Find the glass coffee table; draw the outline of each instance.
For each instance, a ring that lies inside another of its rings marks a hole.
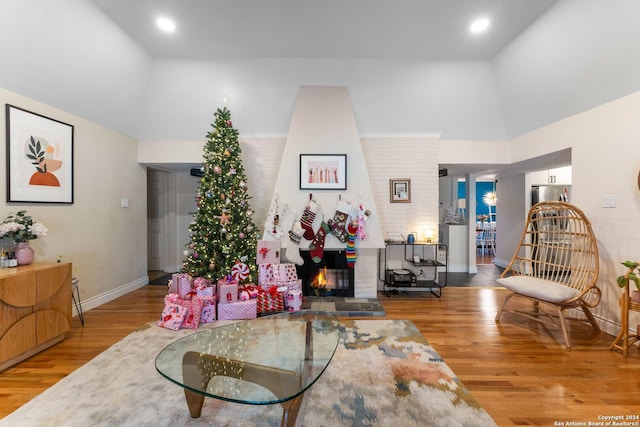
[[[339,322],[335,316],[323,312],[301,311],[273,315],[203,330],[176,341],[162,350],[155,359],[156,369],[161,375],[184,388],[187,405],[193,419],[200,416],[205,396],[237,403],[255,405],[280,404],[284,408],[282,426],[294,426],[305,391],[324,373],[331,360],[339,342]]]

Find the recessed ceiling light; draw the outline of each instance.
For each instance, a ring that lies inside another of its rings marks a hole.
[[[472,23],[469,28],[470,32],[474,34],[479,34],[485,32],[488,28],[490,24],[490,21],[486,18],[479,18],[472,22]]]
[[[176,26],[174,22],[168,18],[164,17],[159,17],[156,21],[157,26],[162,30],[166,32],[173,32],[176,30]]]

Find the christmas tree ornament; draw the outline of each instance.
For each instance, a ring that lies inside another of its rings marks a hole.
[[[190,252],[189,250],[185,250],[183,253],[183,254],[186,258],[187,255],[188,257]]]
[[[348,224],[347,228],[348,238],[346,249],[346,256],[347,266],[350,268],[354,268],[355,262],[356,262],[355,243],[356,234],[358,227],[357,221],[353,221]]]
[[[347,242],[347,237],[346,224],[350,215],[352,208],[351,204],[339,199],[333,219],[327,221],[332,233],[343,243]]]
[[[323,256],[326,235],[332,231],[331,230],[327,223],[323,221],[318,231],[309,246],[309,249],[312,261],[319,264],[322,260]]]
[[[214,173],[218,175],[222,173],[222,170],[220,166],[215,166],[214,169]]]
[[[223,154],[225,157],[229,157],[231,154],[229,150],[225,150]]]
[[[308,240],[313,240],[316,234],[313,229],[313,223],[317,215],[321,209],[320,205],[313,200],[309,200],[309,202],[305,208],[301,217],[300,221],[302,226],[304,230],[303,237]]]
[[[250,272],[249,268],[246,264],[241,262],[238,262],[232,267],[231,272],[232,277],[240,282],[248,278],[250,274]]]

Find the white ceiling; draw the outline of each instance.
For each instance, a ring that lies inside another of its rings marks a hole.
[[[291,58],[394,58],[440,60],[468,60],[491,59],[557,1],[554,0],[283,0],[91,0],[150,54],[155,57],[192,58]],[[480,16],[488,17],[492,23],[488,32],[479,36],[471,36],[468,31],[469,22]],[[155,18],[161,15],[174,18],[178,30],[173,34],[160,34],[155,25]]]

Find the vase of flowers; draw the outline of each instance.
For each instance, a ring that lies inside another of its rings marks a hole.
[[[34,222],[31,216],[26,213],[25,209],[14,214],[10,213],[0,225],[0,238],[9,239],[13,240],[16,244],[14,252],[18,265],[27,265],[33,262],[34,258],[34,251],[30,246],[29,241],[42,237],[47,235],[48,229],[42,223]]]

